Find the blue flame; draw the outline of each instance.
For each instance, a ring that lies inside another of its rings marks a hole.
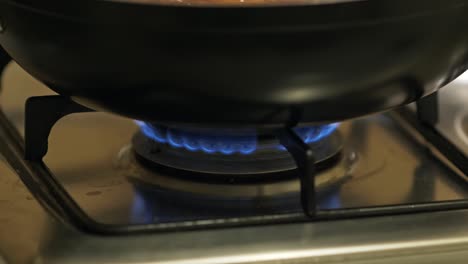
[[[163,130],[162,132],[159,128],[153,127],[142,121],[136,120],[135,119],[135,123],[140,127],[140,129],[144,135],[153,140],[162,143],[166,143],[167,141],[164,135]]]
[[[193,152],[200,151],[211,154],[219,153],[227,155],[238,153],[241,154],[251,154],[257,150],[257,137],[254,133],[240,136],[236,135],[201,134],[177,129],[167,128],[163,128],[140,121],[135,121],[139,126],[143,134],[156,142],[168,144],[175,148],[183,148]],[[293,130],[307,143],[312,143],[317,142],[326,137],[336,130],[339,125],[337,122],[332,124],[308,127],[300,127]],[[284,146],[279,145],[275,148],[285,150]]]
[[[296,128],[294,129],[297,134],[304,140],[304,142],[309,144],[312,143],[317,142],[324,138],[328,136],[339,127],[339,123],[333,123],[331,124],[308,127],[302,127]]]
[[[225,154],[232,154],[237,152],[243,154],[249,154],[255,151],[257,143],[255,135],[245,136],[230,136],[208,135],[202,135],[174,129],[167,129],[166,136],[163,140],[157,140],[158,137],[150,136],[151,138],[156,140],[161,143],[167,142],[172,146],[178,148],[184,148],[190,151],[201,151],[212,154],[217,152]]]
[[[294,128],[294,130],[299,137],[306,143],[309,144],[317,142],[327,137],[331,134],[338,128],[340,123],[330,123],[332,124],[314,126],[308,127],[300,127]],[[281,150],[286,150],[285,146],[279,145],[277,148]]]

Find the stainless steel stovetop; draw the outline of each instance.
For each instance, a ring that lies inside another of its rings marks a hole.
[[[4,158],[0,162],[0,262],[11,263],[163,263],[167,264],[256,263],[424,263],[464,263],[468,255],[468,210],[455,210],[312,222],[229,228],[223,228],[118,236],[86,234],[58,221],[39,205]],[[202,206],[186,208],[170,199],[161,197],[130,181],[136,172],[128,146],[137,127],[131,120],[105,113],[72,114],[59,122],[52,131],[49,141],[49,151],[44,161],[54,175],[86,213],[98,222],[112,225],[127,224],[134,225],[151,223],[201,220],[220,215]],[[468,186],[464,180],[466,176],[438,153],[437,149],[423,139],[409,126],[393,115],[378,114],[342,123],[340,132],[345,140],[350,165],[343,172],[348,176],[337,188],[330,191],[319,200],[320,209],[340,209],[375,206],[382,206],[468,199]],[[468,99],[465,81],[461,79],[441,91],[440,101],[443,109],[438,127],[439,131],[468,155],[468,108],[462,107]],[[20,69],[15,63],[7,69],[2,82],[1,106],[8,118],[22,131],[24,116],[24,103],[27,97],[52,93]],[[293,180],[289,185],[274,186],[267,190],[282,191],[298,186]],[[256,194],[264,193],[266,189],[260,186],[247,186]],[[294,213],[300,207],[292,206],[284,210]],[[227,208],[235,215],[237,209]]]

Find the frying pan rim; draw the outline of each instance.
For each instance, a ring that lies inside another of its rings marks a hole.
[[[268,27],[258,26],[252,23],[255,28],[251,30],[245,26],[228,28],[224,26],[210,26],[194,28],[190,26],[184,28],[187,30],[177,30],[178,25],[167,25],[168,30],[161,31],[188,32],[217,32],[221,31],[230,32],[240,31],[244,32],[267,31],[280,31],[284,30],[291,31],[316,30],[322,28],[326,29],[335,28],[345,28],[387,23],[420,17],[425,17],[438,14],[456,8],[468,8],[468,1],[452,0],[448,0],[445,8],[437,9],[424,10],[405,15],[396,15],[377,19],[375,18],[365,18],[348,21],[313,23],[304,26],[294,25]],[[248,11],[255,11],[267,12],[280,9],[287,11],[291,11],[316,8],[322,6],[358,4],[373,2],[378,0],[335,0],[339,2],[327,4],[320,4],[267,6],[229,7],[185,6],[179,6],[150,4],[146,5],[142,4],[128,3],[127,0],[80,0],[90,2],[111,4],[120,9],[126,7],[130,7],[141,9],[151,9],[161,11],[169,11],[199,13],[198,11],[203,11],[214,12],[227,10],[241,13],[239,12]],[[134,21],[129,22],[114,19],[105,21],[96,19],[92,16],[84,16],[72,15],[54,11],[46,8],[41,8],[23,3],[30,0],[0,0],[0,2],[33,12],[42,15],[77,23],[95,25],[121,25],[125,24],[131,26]],[[53,2],[56,0],[42,0],[45,2]]]

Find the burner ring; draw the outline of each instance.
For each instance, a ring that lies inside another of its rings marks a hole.
[[[175,174],[182,175],[186,174],[192,177],[199,176],[204,178],[223,177],[231,178],[267,179],[272,178],[279,173],[296,170],[296,165],[292,157],[287,151],[272,147],[268,148],[264,146],[279,146],[278,140],[273,137],[262,140],[260,145],[265,147],[248,155],[236,154],[231,155],[213,154],[209,154],[202,152],[194,152],[179,148],[174,148],[166,144],[157,142],[147,137],[141,132],[137,132],[132,141],[134,149],[140,162],[145,166],[154,167],[160,170],[170,169],[179,171]],[[308,144],[315,154],[316,164],[319,170],[328,168],[337,163],[340,158],[340,154],[342,147],[342,141],[339,132],[335,131],[325,138],[319,141]]]

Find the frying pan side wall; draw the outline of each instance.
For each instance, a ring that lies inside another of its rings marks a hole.
[[[69,96],[88,106],[113,112],[137,119],[162,122],[207,123],[218,125],[279,125],[289,121],[293,115],[302,122],[327,122],[341,120],[388,109],[413,101],[436,90],[465,70],[467,61],[468,35],[461,30],[468,25],[468,9],[464,6],[450,7],[414,15],[375,20],[356,20],[357,15],[351,17],[352,23],[324,23],[326,17],[314,17],[310,22],[304,9],[283,8],[284,27],[270,27],[264,20],[258,23],[254,15],[267,17],[268,9],[237,10],[239,25],[227,19],[235,20],[234,11],[183,9],[180,18],[170,16],[154,18],[157,23],[153,23],[150,14],[162,14],[156,6],[152,12],[146,7],[140,20],[125,21],[139,13],[139,9],[120,9],[112,4],[98,15],[94,12],[86,17],[59,15],[0,1],[0,14],[6,30],[0,35],[0,44],[24,69],[59,93]],[[354,4],[344,4],[334,12],[328,7],[308,7],[310,16],[319,16],[322,12],[328,16],[330,21],[339,21],[345,12],[357,10]],[[213,27],[205,27],[208,19],[206,15],[211,16]],[[201,20],[196,20],[196,12],[206,12]],[[374,8],[363,13],[385,12]],[[239,27],[250,23],[252,27]],[[120,20],[113,20],[120,14]]]

